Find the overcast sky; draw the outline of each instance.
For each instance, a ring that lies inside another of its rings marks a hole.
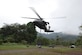
[[[31,18],[35,17],[33,18],[37,17],[35,13],[30,9],[28,8],[30,7],[34,7],[35,9],[39,14],[42,18],[46,18],[44,20],[48,21],[49,22],[50,22],[51,29],[55,31],[56,32],[61,32],[71,34],[77,34],[81,31],[79,31],[79,27],[82,23],[82,0],[0,0],[0,26],[1,28],[4,24],[2,23],[13,24],[11,23],[16,23],[25,24],[31,21],[34,21],[29,19],[24,19],[20,17],[33,17]],[[64,17],[64,16],[67,18],[60,18],[62,19],[58,18],[58,19],[55,17]],[[37,31],[39,31],[38,29]]]

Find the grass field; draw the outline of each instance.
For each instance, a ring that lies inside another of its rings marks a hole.
[[[38,48],[35,46],[31,46],[27,47],[26,45],[0,45],[0,55],[82,55],[82,49],[78,48],[74,48],[62,47],[56,47],[52,48],[45,46],[41,47],[43,48]]]

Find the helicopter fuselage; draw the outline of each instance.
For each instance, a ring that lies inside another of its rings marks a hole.
[[[39,27],[39,28],[44,30],[46,32],[55,32],[52,30],[48,30],[46,26],[48,26],[46,25],[50,23],[48,22],[37,20],[36,20],[33,22],[35,26]]]
[[[47,29],[46,26],[47,25],[45,21],[40,20],[37,20],[33,21],[34,25],[40,28],[41,29]]]

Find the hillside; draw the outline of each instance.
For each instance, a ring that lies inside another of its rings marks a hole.
[[[68,40],[73,41],[77,39],[79,37],[76,35],[74,35],[62,33],[52,33],[50,34],[38,33],[38,36],[42,36],[46,38],[53,39],[54,39],[58,36],[65,40]]]

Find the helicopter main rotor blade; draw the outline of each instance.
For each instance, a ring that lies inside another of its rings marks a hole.
[[[66,16],[62,16],[64,17],[55,17],[58,18],[66,18]]]
[[[39,19],[37,18],[33,18],[27,17],[23,17],[21,18],[32,19]]]
[[[64,19],[68,17],[64,16],[62,17],[54,17],[50,19]]]
[[[35,11],[33,7],[30,7],[30,9],[32,9],[37,16],[42,20],[43,20],[36,11]]]

